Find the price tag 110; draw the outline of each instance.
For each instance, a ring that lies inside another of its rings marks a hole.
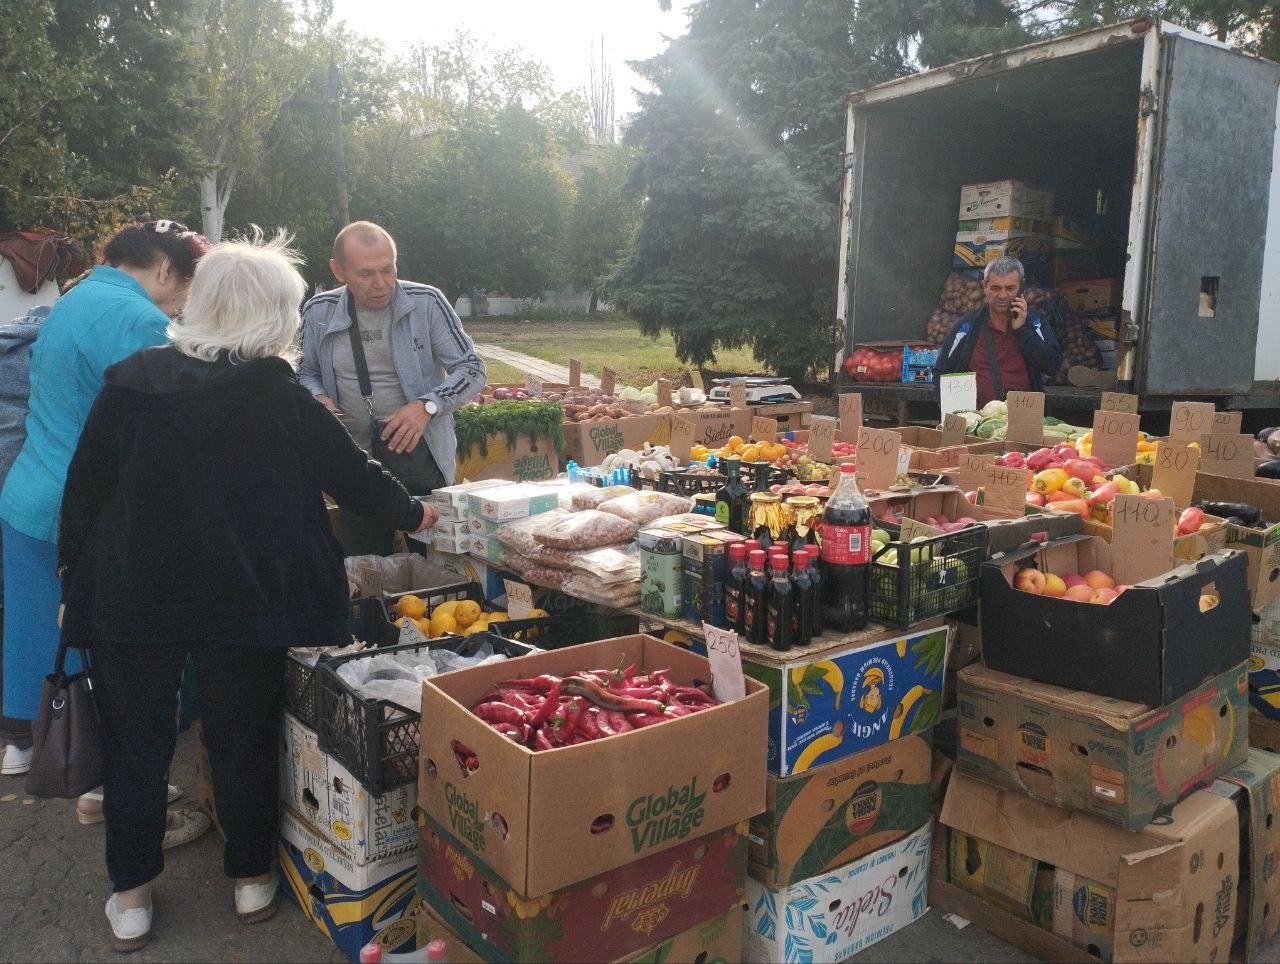
[[[888,430],[880,430],[863,427],[860,433],[856,456],[856,463],[858,475],[864,478],[869,488],[880,490],[886,489],[894,484],[897,476],[901,443],[901,433]]]
[[[1094,414],[1093,427],[1093,441],[1092,454],[1108,465],[1117,467],[1131,464],[1136,459],[1140,416],[1135,413],[1128,413],[1112,411],[1099,411]]]
[[[725,703],[745,698],[746,694],[745,678],[742,667],[740,650],[736,632],[715,627],[703,622],[703,633],[712,675],[714,696]]]
[[[1177,507],[1186,507],[1190,505],[1195,487],[1195,478],[1201,462],[1201,452],[1186,445],[1168,440],[1158,441],[1153,467],[1151,487],[1173,500]]]
[[[741,379],[736,379],[730,382],[730,393],[729,391],[730,405],[733,408],[743,408],[747,406],[747,389],[745,381]]]
[[[1171,411],[1169,438],[1173,441],[1185,444],[1194,441],[1199,441],[1202,435],[1213,431],[1214,406],[1210,403],[1198,402],[1175,402]]]
[[[1027,469],[990,464],[986,469],[984,484],[983,504],[992,508],[1021,514],[1025,512],[1027,485]]]
[[[941,376],[939,384],[941,411],[943,415],[958,411],[973,411],[977,409],[976,373],[971,372],[964,373],[948,374]]]
[[[569,385],[576,388],[581,386],[581,376],[582,372],[580,359],[575,358],[569,358]]]
[[[1113,505],[1112,522],[1113,530],[1111,543],[1114,579],[1121,584],[1132,584],[1167,573],[1174,565],[1172,548],[1176,524],[1176,512],[1173,500],[1169,498],[1156,499],[1135,495],[1116,495]]]
[[[1200,470],[1210,474],[1242,479],[1253,478],[1255,471],[1253,439],[1250,435],[1218,434],[1211,434],[1202,435],[1201,442],[1202,454]]]
[[[671,447],[672,455],[682,464],[688,464],[697,429],[697,423],[687,418],[677,416],[673,416],[671,426]]]
[[[967,428],[967,422],[963,416],[953,413],[944,415],[942,431],[942,446],[964,445]]]
[[[1007,394],[1008,419],[1007,436],[1008,440],[1025,444],[1040,446],[1044,440],[1044,409],[1045,399],[1043,393],[1012,391]]]
[[[861,393],[847,393],[839,396],[839,437],[841,441],[856,444],[863,424],[863,401]]]
[[[601,392],[607,395],[614,395],[616,392],[617,378],[616,373],[612,368],[605,367],[602,372],[601,379]]]
[[[524,619],[534,609],[531,586],[512,580],[504,579],[504,586],[506,590],[507,604],[506,612],[513,619]]]
[[[829,417],[814,416],[811,421],[808,445],[808,454],[814,459],[820,462],[829,463],[833,457],[833,446],[836,432],[837,420]]]
[[[757,440],[775,440],[778,433],[778,423],[776,419],[756,415],[752,420],[751,435]]]

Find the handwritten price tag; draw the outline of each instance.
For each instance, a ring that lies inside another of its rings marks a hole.
[[[1139,398],[1135,395],[1125,393],[1103,392],[1101,396],[1101,403],[1100,408],[1104,411],[1131,413],[1136,414],[1138,410]]]
[[[1021,514],[1025,511],[1027,486],[1027,473],[1025,469],[1001,466],[992,464],[986,468],[983,504],[993,508],[1011,511]]]
[[[1109,466],[1119,467],[1132,463],[1136,458],[1140,417],[1136,414],[1112,411],[1099,411],[1094,414],[1093,427],[1094,431],[1092,453]]]
[[[743,408],[747,406],[747,389],[745,381],[739,379],[730,382],[730,393],[729,391],[730,405],[733,408]]]
[[[525,619],[534,608],[531,587],[518,581],[503,579],[507,600],[507,613],[513,619]]]
[[[861,393],[850,393],[839,396],[839,439],[843,441],[856,444],[863,424],[863,401]]]
[[[671,423],[671,450],[674,457],[682,464],[687,464],[690,459],[690,455],[697,429],[697,423],[684,417],[674,416]]]
[[[1169,498],[1156,499],[1133,495],[1117,495],[1113,504],[1112,537],[1113,576],[1122,584],[1131,584],[1161,575],[1173,568],[1172,546],[1176,523],[1174,501]]]
[[[616,395],[617,376],[615,371],[611,368],[605,367],[602,372],[601,381],[601,391],[607,395]]]
[[[775,440],[778,433],[778,423],[776,419],[760,416],[755,416],[752,419],[751,435],[757,440],[763,440],[767,439],[771,441]]]
[[[1250,435],[1218,434],[1211,434],[1202,435],[1201,443],[1202,451],[1201,470],[1211,474],[1243,479],[1253,478],[1255,470],[1253,439]]]
[[[1043,444],[1044,436],[1044,411],[1045,399],[1043,393],[1013,391],[1007,395],[1008,419],[1007,438],[1011,441],[1038,446]]]
[[[1242,412],[1214,412],[1212,427],[1212,432],[1216,434],[1241,434],[1242,424]]]
[[[580,359],[575,358],[569,358],[569,385],[576,388],[581,386],[581,376],[582,372]]]
[[[969,372],[943,375],[940,380],[939,387],[941,410],[943,415],[958,411],[973,411],[977,409],[976,373]]]
[[[807,453],[819,462],[830,462],[833,457],[833,446],[836,432],[837,420],[828,417],[814,416],[811,422]]]
[[[661,407],[671,407],[673,403],[671,383],[665,379],[659,379],[657,385],[658,405]]]
[[[988,468],[994,466],[996,455],[981,455],[966,453],[960,456],[960,461],[957,471],[952,474],[952,480],[957,486],[966,491],[976,489],[986,485]],[[1025,472],[1024,474],[1024,491],[1025,489]]]
[[[1202,435],[1213,431],[1214,406],[1210,403],[1198,402],[1175,402],[1171,412],[1169,437],[1173,441],[1184,443],[1199,441]]]
[[[703,633],[713,679],[713,689],[715,697],[724,703],[745,698],[746,689],[738,638],[735,632],[703,623]]]
[[[894,484],[897,475],[901,445],[901,433],[888,430],[880,430],[863,427],[860,433],[857,448],[856,462],[858,474],[864,477],[869,488],[883,490]]]
[[[1151,487],[1173,500],[1176,506],[1185,507],[1190,505],[1194,491],[1195,479],[1201,463],[1201,452],[1186,445],[1164,439],[1157,444]]]
[[[414,621],[407,617],[403,617],[396,623],[399,628],[398,644],[402,645],[409,644],[419,644],[427,641],[428,637],[422,632]]]
[[[533,397],[541,397],[543,394],[543,385],[541,381],[535,378],[529,377],[526,383],[526,392]]]
[[[967,423],[963,416],[952,413],[945,416],[943,420],[942,435],[942,443],[943,447],[950,446],[963,445],[965,442]]]

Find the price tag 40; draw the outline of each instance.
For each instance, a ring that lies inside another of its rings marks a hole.
[[[747,695],[737,633],[703,623],[703,632],[712,673],[714,696],[724,702],[742,699]]]

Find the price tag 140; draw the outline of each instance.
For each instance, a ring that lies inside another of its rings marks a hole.
[[[1201,437],[1202,456],[1200,469],[1207,473],[1241,479],[1248,479],[1254,477],[1255,465],[1253,439],[1250,435],[1215,434],[1211,433]]]
[[[756,416],[752,418],[751,435],[757,440],[766,440],[773,441],[776,437],[778,433],[778,423],[776,419],[760,416]]]
[[[714,695],[719,701],[728,702],[745,698],[746,690],[737,633],[703,623],[703,633],[712,674]]]
[[[682,464],[688,464],[697,429],[697,423],[690,419],[673,415],[671,423],[671,447],[672,455]]]

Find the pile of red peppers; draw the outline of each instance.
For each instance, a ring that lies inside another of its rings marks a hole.
[[[668,670],[662,669],[639,675],[635,663],[626,669],[584,671],[564,678],[544,674],[535,678],[507,680],[499,684],[472,707],[472,712],[508,738],[534,751],[580,744],[685,716],[721,703],[702,688],[677,684],[667,678]]]

